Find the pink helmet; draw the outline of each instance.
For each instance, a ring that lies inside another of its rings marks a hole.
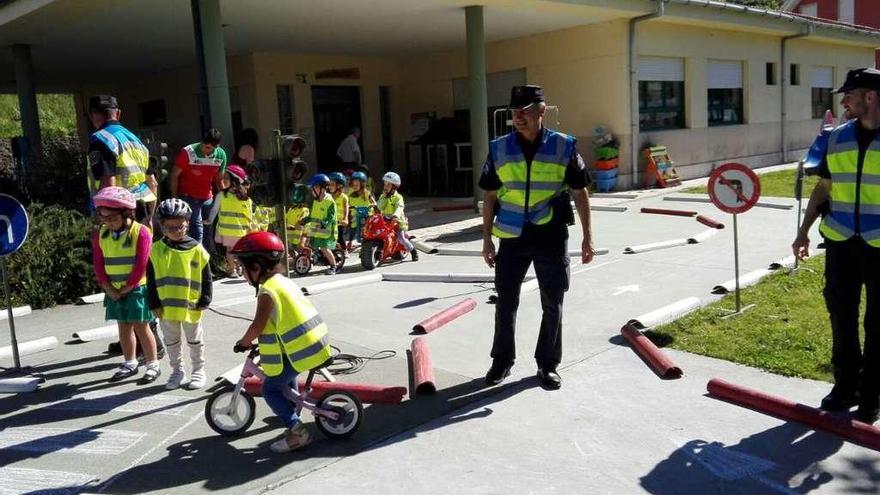
[[[231,165],[226,168],[228,173],[239,181],[243,182],[247,180],[247,175],[245,171],[241,166],[237,165]]]
[[[92,199],[96,207],[104,207],[116,209],[123,209],[134,210],[137,202],[131,192],[124,188],[116,186],[109,186],[98,191]]]

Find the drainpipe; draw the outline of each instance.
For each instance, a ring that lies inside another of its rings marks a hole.
[[[788,150],[787,137],[788,132],[787,119],[787,100],[788,76],[789,72],[787,52],[787,45],[788,41],[809,36],[813,31],[813,26],[808,25],[802,33],[786,36],[781,38],[781,53],[780,72],[781,94],[781,141],[782,163],[786,163]]]
[[[655,12],[629,19],[628,45],[629,55],[630,87],[631,150],[630,151],[632,182],[633,189],[638,182],[639,142],[640,138],[639,133],[639,114],[638,91],[638,59],[636,51],[636,25],[641,22],[660,17],[664,14],[666,0],[656,0],[656,8]]]

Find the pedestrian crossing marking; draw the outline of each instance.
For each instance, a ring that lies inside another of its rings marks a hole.
[[[147,435],[146,433],[120,430],[97,429],[93,430],[85,429],[45,428],[37,427],[10,427],[0,431],[0,449],[40,453],[64,452],[104,455],[117,455],[124,452],[136,444]]]

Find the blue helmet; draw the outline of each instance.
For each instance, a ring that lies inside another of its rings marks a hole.
[[[307,183],[308,187],[312,187],[320,185],[321,186],[325,186],[329,184],[330,180],[328,176],[324,174],[316,174],[309,179]]]
[[[330,173],[329,178],[330,180],[339,184],[343,186],[346,186],[348,182],[346,176],[339,172],[335,172],[331,174]]]
[[[358,171],[358,172],[353,173],[351,177],[351,180],[359,180],[365,183],[367,182],[367,175],[363,172]]]

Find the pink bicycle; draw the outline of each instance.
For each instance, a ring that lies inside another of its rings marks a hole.
[[[234,384],[227,381],[223,387],[213,393],[206,403],[205,411],[206,419],[210,427],[220,435],[229,437],[240,435],[250,427],[255,419],[256,405],[254,398],[248,393],[244,386],[247,378],[253,377],[266,378],[257,363],[259,356],[259,347],[255,345],[249,350],[238,381]],[[364,411],[361,401],[354,395],[346,391],[336,390],[327,393],[314,403],[308,399],[312,381],[318,369],[330,363],[325,364],[309,371],[303,391],[299,392],[293,388],[286,389],[285,394],[290,401],[295,404],[297,413],[301,413],[302,409],[307,409],[312,412],[319,430],[330,439],[347,438],[354,434],[362,423]]]

